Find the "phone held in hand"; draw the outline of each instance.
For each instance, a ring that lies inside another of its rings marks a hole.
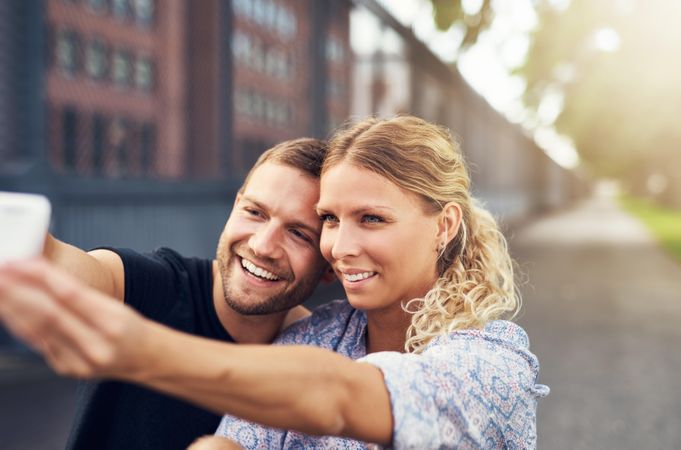
[[[40,255],[42,251],[51,216],[51,206],[49,200],[41,195],[20,193],[0,192],[0,264],[11,261],[24,259]]]

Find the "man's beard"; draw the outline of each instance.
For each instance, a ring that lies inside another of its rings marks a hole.
[[[319,271],[311,273],[306,279],[296,280],[281,291],[265,298],[260,299],[256,302],[246,294],[234,292],[229,281],[232,270],[244,270],[231,263],[232,259],[240,258],[231,248],[226,256],[218,251],[217,258],[218,267],[221,278],[224,298],[228,306],[241,315],[264,315],[276,313],[288,310],[304,302],[314,291],[325,269],[323,263]]]

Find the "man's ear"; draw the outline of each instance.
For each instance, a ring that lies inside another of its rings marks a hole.
[[[444,207],[440,214],[438,221],[438,245],[443,244],[445,247],[457,235],[462,221],[462,210],[458,203],[454,202],[449,202]]]
[[[320,281],[328,284],[336,280],[337,278],[335,273],[330,265],[327,265],[327,267],[322,275],[320,279]]]

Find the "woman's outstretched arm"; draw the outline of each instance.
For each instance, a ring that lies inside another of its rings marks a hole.
[[[29,261],[0,269],[0,317],[9,330],[42,353],[59,374],[84,378],[113,378],[141,384],[185,399],[220,413],[228,413],[266,425],[320,435],[338,435],[381,444],[389,444],[392,436],[392,420],[389,396],[380,369],[368,364],[358,363],[329,351],[313,347],[297,346],[231,345],[184,334],[145,319],[129,308],[88,287],[43,261]]]
[[[308,434],[345,436],[365,441],[389,444],[392,432],[390,401],[380,370],[369,364],[358,363],[324,349],[306,346],[231,345],[187,335],[153,323],[148,331],[154,335],[147,337],[148,373],[142,372],[132,380],[189,400],[220,413],[226,413],[278,428],[298,430]]]

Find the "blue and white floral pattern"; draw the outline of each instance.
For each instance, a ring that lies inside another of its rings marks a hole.
[[[461,330],[433,339],[421,354],[407,354],[392,352],[366,354],[365,337],[367,322],[365,313],[351,307],[347,302],[339,300],[316,309],[312,316],[293,325],[282,333],[274,343],[289,345],[313,345],[332,350],[356,360],[372,364],[381,369],[390,395],[394,422],[393,447],[397,449],[494,449],[498,448],[523,449],[536,448],[536,407],[538,398],[546,396],[550,389],[537,383],[539,367],[536,357],[530,352],[527,335],[518,325],[505,321],[492,321],[482,330]],[[297,432],[268,428],[227,415],[223,419],[216,433],[238,442],[247,449],[302,448],[352,449],[369,448],[370,444],[342,438],[310,436]]]

